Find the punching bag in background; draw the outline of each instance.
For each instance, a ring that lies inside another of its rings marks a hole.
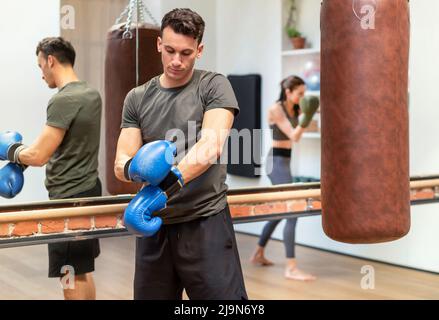
[[[136,28],[130,29],[131,35],[131,39],[123,36],[126,31],[125,24],[119,24],[110,29],[107,36],[107,44],[105,64],[105,105],[106,137],[106,173],[107,189],[109,193],[113,195],[122,194],[133,194],[138,192],[140,185],[136,184],[120,182],[115,176],[114,171],[114,163],[115,159],[117,142],[120,132],[121,119],[123,106],[125,98],[129,91],[137,86],[136,79],[138,75],[138,85],[143,84],[155,76],[162,73],[162,66],[160,54],[157,51],[157,38],[160,34],[160,30],[154,26],[146,24],[141,24],[138,31],[139,37],[138,46],[138,71],[136,61]]]
[[[321,184],[324,232],[333,240],[350,243],[376,243],[396,240],[407,234],[410,228],[408,104],[409,9],[407,0],[323,0],[321,11],[321,96],[322,146],[322,171]]]

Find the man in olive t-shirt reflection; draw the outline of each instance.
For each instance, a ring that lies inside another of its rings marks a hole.
[[[43,78],[50,88],[58,88],[58,93],[53,96],[49,102],[47,109],[47,120],[42,132],[33,144],[28,147],[19,145],[17,157],[17,162],[25,166],[46,166],[46,179],[45,183],[50,199],[60,199],[102,196],[101,186],[98,176],[98,158],[100,135],[100,124],[102,104],[100,95],[97,91],[88,87],[87,83],[79,80],[73,69],[76,54],[74,49],[69,42],[60,37],[43,39],[38,45],[36,52],[38,59],[38,66],[42,69]],[[49,245],[49,277],[57,277],[62,278],[66,272],[75,275],[74,286],[64,287],[64,296],[66,300],[73,299],[95,299],[95,288],[93,279],[91,274],[94,270],[94,262],[100,251],[98,239],[55,243]]]

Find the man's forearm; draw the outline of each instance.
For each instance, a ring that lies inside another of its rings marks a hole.
[[[132,158],[124,154],[124,156],[118,156],[116,159],[114,168],[114,172],[117,179],[123,182],[133,182],[131,181],[126,179],[125,176],[125,166],[127,162]]]
[[[45,165],[49,160],[50,159],[43,156],[41,151],[37,150],[35,147],[31,146],[27,148],[26,148],[19,153],[19,162],[24,165],[28,166],[41,167]]]
[[[193,180],[205,172],[218,160],[222,153],[223,145],[211,139],[200,139],[182,160],[177,167],[182,174],[185,184]]]

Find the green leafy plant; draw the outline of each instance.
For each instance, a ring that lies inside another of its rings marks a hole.
[[[288,37],[293,38],[300,37],[302,36],[301,32],[300,32],[294,27],[287,27],[286,30]]]

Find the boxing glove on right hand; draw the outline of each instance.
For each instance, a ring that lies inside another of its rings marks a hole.
[[[144,145],[131,160],[129,160],[125,166],[125,178],[132,181],[144,183],[145,182],[157,186],[168,174],[173,166],[176,149],[175,145],[171,142],[163,140],[159,140]]]

